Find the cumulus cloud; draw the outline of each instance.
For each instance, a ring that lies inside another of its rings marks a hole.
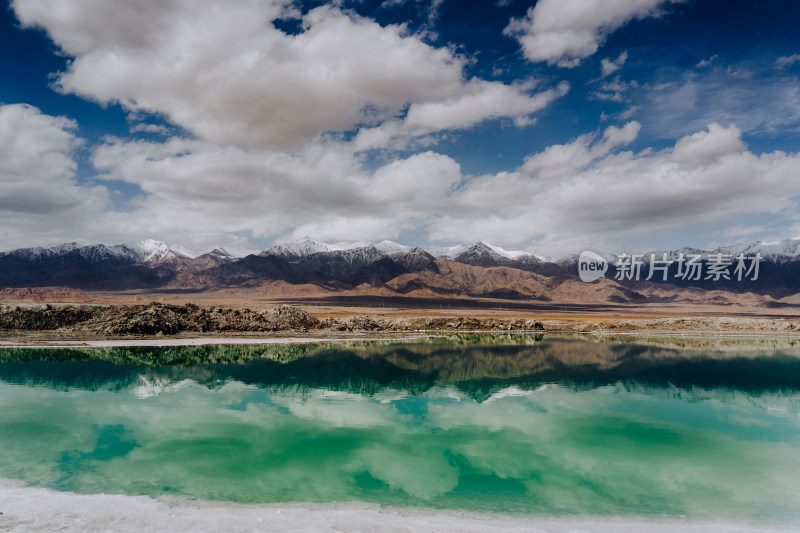
[[[800,155],[780,152],[757,154],[747,148],[736,125],[711,124],[704,130],[683,137],[666,150],[627,151],[643,127],[634,121],[551,146],[528,157],[516,170],[480,176],[466,175],[452,158],[430,151],[398,159],[374,170],[367,169],[345,144],[311,143],[296,153],[255,151],[175,138],[165,143],[112,141],[97,149],[92,162],[111,178],[137,184],[147,194],[130,218],[131,229],[146,234],[170,228],[170,232],[243,232],[254,236],[298,238],[308,234],[327,240],[374,240],[397,237],[405,230],[427,232],[432,241],[472,242],[481,239],[497,244],[526,248],[552,255],[622,237],[705,222],[764,213],[787,213],[796,208],[800,186],[794,178],[800,171]]]
[[[410,141],[441,130],[455,130],[468,128],[487,119],[511,118],[518,127],[532,124],[532,115],[569,91],[568,82],[562,82],[554,88],[548,89],[531,96],[524,86],[510,86],[492,82],[474,80],[465,86],[463,94],[449,100],[437,102],[424,102],[411,104],[404,119],[393,120],[372,128],[361,129],[353,143],[353,148],[357,151],[383,147],[402,148]]]
[[[666,4],[678,2],[683,0],[602,0],[540,0],[521,18],[511,20],[504,33],[518,40],[527,59],[533,62],[545,61],[549,64],[570,68],[579,65],[581,60],[594,54],[609,34],[632,20],[663,16],[663,8]]]
[[[329,207],[333,210],[331,214],[347,212],[352,206],[361,203],[358,188],[348,191],[356,169],[352,159],[332,151],[308,149],[301,155],[284,152],[250,151],[234,146],[221,146],[203,141],[173,138],[163,143],[114,140],[97,148],[92,158],[93,165],[109,180],[119,180],[138,185],[146,196],[139,201],[136,217],[138,227],[133,229],[143,234],[166,229],[192,229],[198,232],[212,232],[222,229],[227,232],[248,231],[257,236],[263,236],[286,224],[295,223]]]
[[[588,134],[581,136],[572,143],[550,146],[540,153],[527,157],[520,170],[541,179],[547,179],[565,176],[585,167],[599,158],[605,156],[615,148],[628,144],[636,138],[640,130],[641,126],[637,121],[631,121],[622,128],[611,126],[605,130],[599,142],[594,142],[596,135]]]
[[[608,128],[602,136],[584,135],[570,143],[552,146],[540,153],[532,155],[517,171],[472,178],[451,200],[461,211],[445,213],[429,225],[433,239],[458,240],[465,235],[509,245],[528,245],[545,253],[573,251],[576,246],[596,245],[600,241],[693,224],[761,213],[786,213],[795,208],[800,197],[800,183],[794,178],[800,170],[800,155],[777,152],[758,155],[749,151],[741,139],[741,131],[733,125],[710,124],[706,130],[682,138],[671,148],[655,152],[649,149],[638,153],[618,150],[635,139],[640,127],[634,121],[621,128]]]
[[[128,213],[111,212],[107,188],[77,183],[73,153],[80,140],[75,137],[73,120],[47,116],[27,105],[0,106],[0,210],[12,224],[4,228],[4,244],[29,244],[32,233],[52,243],[78,233],[106,241],[170,235],[187,243],[240,235],[295,238],[308,234],[331,240],[395,238],[406,229],[427,232],[434,241],[472,241],[483,239],[501,245],[523,246],[549,255],[623,236],[740,216],[744,224],[748,215],[792,212],[800,196],[800,155],[780,152],[756,154],[748,149],[737,126],[711,123],[705,130],[682,137],[669,149],[634,152],[625,148],[636,140],[642,127],[637,121],[580,136],[569,143],[553,145],[526,158],[523,164],[513,171],[477,176],[466,176],[453,158],[430,151],[398,159],[376,169],[368,169],[344,142],[312,142],[295,152],[256,150],[173,137],[164,143],[110,139],[93,151],[92,162],[108,182],[118,180],[137,185],[144,192]]]
[[[168,134],[170,129],[163,125],[158,124],[142,123],[132,124],[129,128],[131,132],[135,133],[139,132],[139,133]]]
[[[32,234],[40,241],[53,243],[80,235],[85,227],[93,225],[108,204],[108,191],[102,186],[80,185],[75,178],[77,165],[73,154],[81,143],[75,135],[76,123],[68,118],[48,116],[32,106],[20,104],[0,105],[0,217],[5,221],[0,230],[0,237],[5,246],[27,244]]]
[[[56,81],[57,88],[105,103],[118,102],[131,112],[157,112],[206,141],[264,149],[290,149],[327,131],[341,132],[390,120],[409,106],[429,128],[457,127],[500,116],[520,119],[542,107],[542,97],[502,83],[464,79],[465,59],[446,47],[435,48],[400,25],[381,26],[374,21],[331,5],[316,7],[301,18],[302,31],[292,36],[277,29],[270,21],[293,15],[288,1],[218,0],[204,2],[202,10],[191,0],[149,0],[137,3],[137,8],[110,7],[104,0],[14,0],[13,7],[23,25],[44,28],[58,46],[74,59]],[[469,118],[457,119],[454,114],[469,108]]]
[[[678,162],[685,165],[702,165],[711,163],[728,154],[738,153],[744,151],[746,146],[741,137],[742,132],[734,125],[724,128],[715,122],[708,126],[708,130],[689,135],[678,140],[673,149],[673,158]]]
[[[783,75],[768,82],[740,79],[713,67],[671,83],[639,85],[616,76],[628,55],[601,61],[602,78],[594,88],[594,98],[630,102],[640,121],[613,126],[544,149],[510,165],[505,172],[475,176],[464,173],[455,159],[428,149],[414,155],[383,152],[387,164],[378,167],[366,150],[433,146],[441,132],[468,129],[484,121],[500,119],[521,127],[535,122],[537,113],[570,90],[567,83],[543,87],[530,80],[512,85],[465,76],[467,60],[446,47],[436,47],[399,25],[384,26],[332,4],[299,14],[289,1],[209,0],[201,10],[190,0],[143,0],[133,9],[99,0],[14,0],[12,6],[23,25],[42,27],[72,60],[55,81],[59,88],[103,102],[119,102],[130,112],[132,132],[160,134],[161,142],[108,138],[90,151],[98,182],[130,184],[142,192],[122,212],[112,211],[108,188],[76,180],[76,124],[69,119],[48,116],[29,106],[0,106],[0,211],[14,223],[3,229],[4,244],[64,240],[75,235],[117,242],[153,237],[194,246],[227,239],[313,236],[333,240],[398,238],[405,230],[438,241],[487,241],[503,246],[528,247],[544,253],[610,238],[755,213],[788,213],[797,206],[800,155],[752,153],[742,139],[743,133],[800,125],[800,85]],[[506,30],[519,38],[529,59],[570,66],[595,52],[608,34],[632,19],[659,16],[666,0],[590,2],[542,0]],[[630,150],[643,127],[678,140],[668,149]],[[299,32],[286,34],[270,21],[298,16]],[[165,137],[181,129],[194,133],[194,138]],[[747,105],[759,93],[761,105]]]
[[[301,236],[308,234],[325,239],[379,239],[396,237],[403,229],[435,212],[462,178],[459,165],[449,157],[428,151],[395,161],[369,172],[344,144],[312,143],[295,153],[245,150],[239,147],[221,147],[212,143],[175,138],[164,143],[112,140],[95,150],[91,161],[107,180],[118,180],[136,184],[145,194],[130,217],[129,228],[140,235],[194,232],[212,234],[216,232],[245,232],[256,237]]]

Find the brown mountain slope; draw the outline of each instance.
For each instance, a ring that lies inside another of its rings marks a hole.
[[[371,282],[336,289],[316,282],[293,283],[283,280],[270,279],[268,273],[251,277],[243,284],[219,285],[227,280],[220,278],[213,279],[203,272],[182,271],[170,285],[171,289],[202,291],[212,289],[227,292],[247,291],[253,295],[270,298],[323,298],[333,296],[403,296],[413,298],[467,297],[576,304],[632,304],[661,303],[766,305],[769,298],[749,293],[737,294],[722,290],[707,290],[696,288],[685,288],[664,284],[644,283],[637,285],[636,290],[620,285],[613,279],[602,279],[587,284],[574,277],[551,277],[511,267],[482,267],[438,259],[432,267],[420,271],[401,274],[384,283],[376,279]]]
[[[386,283],[387,287],[398,293],[418,296],[431,294],[516,299],[548,300],[554,280],[538,274],[507,267],[478,267],[439,259],[435,261],[438,271],[428,270],[400,275]]]

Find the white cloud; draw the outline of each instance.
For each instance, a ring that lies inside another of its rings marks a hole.
[[[74,134],[77,124],[68,118],[48,116],[31,106],[20,104],[0,105],[0,217],[5,222],[0,229],[0,238],[4,247],[29,244],[32,236],[39,242],[55,243],[81,235],[86,227],[94,224],[96,218],[101,216],[108,202],[108,192],[104,187],[78,184],[75,177],[77,167],[73,152],[81,144]]]
[[[694,68],[703,68],[709,66],[718,58],[718,54],[714,54],[714,55],[707,59],[703,59],[696,64]]]
[[[96,148],[92,161],[95,167],[106,174],[107,179],[124,181],[138,185],[147,196],[139,202],[137,231],[144,234],[169,229],[189,229],[199,232],[225,231],[229,232],[248,231],[258,236],[270,234],[287,224],[297,223],[318,213],[330,211],[331,215],[346,213],[353,206],[364,203],[363,196],[353,180],[357,170],[354,160],[348,156],[321,147],[307,149],[302,155],[280,152],[250,151],[234,146],[222,147],[212,143],[174,138],[164,143],[114,141]]]
[[[619,127],[613,126],[531,155],[514,171],[478,176],[464,175],[455,160],[431,151],[396,160],[373,171],[366,168],[345,143],[312,143],[293,154],[219,147],[208,142],[174,139],[165,144],[113,141],[95,151],[94,164],[110,173],[108,177],[137,184],[147,195],[130,218],[131,230],[143,233],[244,233],[258,236],[296,238],[308,234],[327,240],[376,240],[396,237],[406,230],[427,231],[433,241],[473,242],[482,239],[499,245],[519,246],[552,255],[590,244],[691,225],[765,213],[784,215],[796,208],[800,185],[794,177],[800,173],[800,155],[779,152],[757,155],[748,150],[737,127],[711,124],[705,130],[686,136],[666,150],[625,151],[625,147],[635,141],[642,126],[634,121]]]
[[[130,132],[139,132],[161,134],[165,134],[169,133],[169,128],[163,125],[147,123],[137,123],[130,126]]]
[[[531,97],[520,88],[490,82],[473,80],[459,97],[439,102],[428,102],[411,104],[404,122],[411,128],[418,128],[428,131],[435,131],[443,129],[457,129],[466,128],[488,118],[509,117],[525,117],[543,108],[557,97],[566,93],[569,86],[565,81],[556,89],[550,90]]]
[[[800,155],[783,153],[755,154],[741,140],[745,133],[799,124],[800,88],[794,79],[782,75],[752,90],[761,80],[736,79],[736,70],[708,69],[668,84],[639,86],[613,75],[626,62],[627,54],[600,62],[605,79],[598,83],[594,97],[634,103],[622,116],[634,114],[652,131],[679,139],[669,150],[625,151],[643,128],[638,121],[588,134],[530,155],[518,168],[490,175],[466,176],[455,159],[432,151],[398,157],[377,169],[364,150],[433,146],[443,132],[466,129],[487,120],[502,119],[523,127],[536,119],[535,114],[568,91],[568,84],[539,88],[533,81],[509,85],[464,76],[466,60],[447,48],[436,48],[401,26],[384,26],[334,6],[314,9],[302,19],[302,32],[289,36],[269,23],[292,8],[283,2],[209,0],[201,10],[190,0],[142,0],[136,10],[114,9],[101,0],[15,0],[12,4],[23,24],[42,26],[73,60],[58,80],[62,88],[104,102],[119,101],[131,112],[132,131],[170,132],[141,119],[153,113],[193,132],[197,139],[171,138],[159,143],[109,138],[93,150],[92,162],[103,179],[136,185],[142,192],[124,213],[111,211],[108,189],[77,182],[75,123],[22,105],[0,107],[0,210],[12,223],[2,230],[5,245],[83,236],[96,240],[120,242],[152,237],[192,246],[221,238],[313,236],[333,240],[396,238],[406,230],[440,241],[487,241],[503,246],[532,247],[543,252],[671,227],[767,212],[788,216],[799,198]],[[509,25],[520,39],[543,39],[540,61],[574,64],[595,51],[608,33],[635,18],[658,15],[663,2],[651,0],[588,2],[541,0],[524,18]],[[576,46],[559,44],[560,34],[575,37]],[[753,106],[753,94],[760,94],[761,103]]]
[[[530,157],[517,171],[473,178],[450,199],[459,209],[447,211],[428,226],[432,237],[439,240],[482,239],[500,244],[527,246],[547,254],[554,254],[634,235],[739,217],[744,222],[748,216],[761,213],[784,214],[793,212],[800,197],[800,182],[793,178],[800,173],[800,155],[779,152],[757,155],[747,150],[736,127],[710,124],[707,130],[680,139],[673,148],[655,152],[648,150],[638,153],[616,150],[636,138],[638,123],[630,123],[622,128],[607,129],[603,136],[583,135],[571,143],[556,145]]]
[[[763,225],[758,225],[748,226],[750,225],[737,224],[737,225],[725,228],[718,233],[726,239],[747,237],[751,239],[753,235],[759,234],[763,234],[771,230],[770,226]]]
[[[504,33],[517,39],[521,45],[526,58],[533,62],[545,61],[549,64],[569,68],[579,65],[581,60],[595,53],[609,34],[632,20],[663,16],[662,6],[682,0],[541,0],[530,8],[524,17],[511,20]]]
[[[26,105],[0,106],[0,208],[7,223],[3,235],[4,246],[36,244],[32,240],[56,242],[78,235],[105,242],[124,242],[151,236],[194,247],[239,240],[242,236],[294,238],[309,234],[328,240],[377,240],[396,237],[405,231],[427,232],[433,241],[473,242],[481,239],[503,246],[519,246],[550,255],[654,231],[736,218],[738,224],[747,225],[748,216],[769,213],[785,218],[795,212],[800,194],[800,155],[777,152],[758,155],[748,150],[736,125],[709,124],[706,129],[681,138],[670,149],[625,151],[642,127],[637,121],[579,137],[569,143],[554,145],[527,158],[517,170],[482,176],[467,176],[452,158],[430,151],[395,160],[372,171],[347,143],[328,141],[309,142],[296,152],[255,150],[175,137],[163,143],[111,139],[94,150],[92,162],[111,184],[115,179],[137,185],[143,192],[129,213],[112,212],[105,187],[78,184],[74,176],[75,123],[67,119],[47,116]]]
[[[347,240],[391,238],[438,209],[462,177],[458,164],[448,157],[430,151],[394,161],[369,173],[344,144],[312,143],[295,153],[245,150],[237,147],[220,147],[212,143],[174,138],[165,143],[112,141],[95,149],[92,161],[108,180],[119,180],[138,185],[146,196],[138,201],[136,211],[130,214],[128,229],[137,235],[245,233],[260,237],[313,235],[317,238]]]
[[[601,60],[601,73],[602,77],[606,77],[621,69],[627,60],[628,56],[627,51],[623,51],[615,60],[605,58]]]
[[[706,165],[715,161],[726,155],[743,152],[747,148],[741,138],[742,132],[734,125],[724,128],[718,124],[713,123],[708,126],[708,130],[699,132],[682,138],[675,144],[672,155],[674,160],[684,165]]]
[[[230,144],[252,148],[293,149],[327,131],[341,132],[386,122],[411,106],[411,115],[425,123],[426,129],[460,127],[503,115],[522,120],[548,102],[548,95],[531,95],[525,88],[463,77],[465,60],[447,47],[434,48],[401,25],[381,26],[372,20],[331,5],[314,8],[302,18],[302,32],[291,36],[275,28],[270,21],[287,15],[288,1],[208,0],[200,10],[193,0],[144,0],[134,9],[111,8],[105,0],[14,0],[13,7],[23,25],[43,27],[60,47],[74,59],[56,81],[60,90],[104,102],[119,102],[131,112],[156,112],[207,141],[223,145]],[[434,17],[440,3],[432,1],[430,8]],[[469,117],[454,116],[469,110]]]
[[[565,176],[585,167],[599,158],[605,156],[615,148],[628,144],[636,138],[641,127],[638,122],[631,121],[622,128],[611,126],[606,129],[600,142],[593,142],[595,135],[588,134],[581,136],[572,143],[550,146],[542,152],[528,157],[520,170],[541,179],[547,179]]]
[[[592,97],[599,100],[612,101],[620,103],[626,101],[627,95],[631,89],[635,89],[639,87],[638,82],[634,81],[628,82],[622,81],[618,75],[614,79],[606,81],[599,85],[598,89],[592,94]]]
[[[353,143],[353,148],[357,151],[384,147],[403,148],[413,139],[419,139],[437,131],[466,129],[488,119],[511,118],[516,126],[525,126],[533,123],[530,115],[542,109],[569,91],[568,82],[561,82],[557,87],[545,90],[534,95],[528,95],[529,87],[517,85],[513,86],[480,80],[473,80],[465,85],[463,94],[448,100],[437,102],[423,102],[411,104],[405,118],[387,122],[373,128],[365,128],[360,130]]]
[[[455,161],[446,156],[429,151],[415,155],[403,160],[396,160],[374,172],[364,189],[373,197],[372,201],[386,203],[385,209],[393,210],[400,206],[406,209],[423,213],[435,212],[443,198],[447,197],[462,178],[460,167]]]
[[[775,68],[782,69],[790,67],[795,64],[800,62],[800,54],[794,54],[792,55],[779,57],[775,62]]]

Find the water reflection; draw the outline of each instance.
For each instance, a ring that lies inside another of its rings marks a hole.
[[[640,343],[592,342],[583,339],[547,338],[540,336],[503,336],[499,341],[517,344],[496,344],[498,337],[458,337],[459,343],[441,342],[331,344],[325,345],[254,346],[250,345],[150,348],[76,349],[0,349],[0,379],[9,383],[44,385],[59,389],[120,389],[142,380],[167,384],[187,379],[211,388],[232,380],[267,388],[286,387],[317,388],[370,395],[388,387],[421,394],[435,386],[453,386],[479,402],[510,386],[532,391],[544,384],[559,384],[581,389],[625,382],[651,387],[706,388],[731,388],[754,394],[770,391],[797,391],[800,387],[800,355],[797,348],[765,349],[689,349]]]
[[[663,344],[599,342],[565,338],[514,337],[497,344],[497,338],[460,338],[458,343],[445,342],[266,347],[247,346],[89,350],[2,350],[0,362],[0,476],[56,489],[89,493],[164,495],[243,502],[321,502],[360,501],[394,505],[528,513],[691,517],[706,520],[800,520],[797,480],[800,476],[800,357],[791,346],[777,349],[685,349]]]

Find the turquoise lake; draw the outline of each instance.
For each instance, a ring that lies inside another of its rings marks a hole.
[[[311,502],[362,502],[392,506],[543,516],[671,517],[694,520],[731,520],[746,523],[800,523],[800,353],[792,344],[747,346],[636,341],[618,342],[532,336],[454,338],[428,342],[287,346],[246,346],[90,349],[24,349],[0,351],[0,477],[33,486],[83,494],[172,495],[191,499],[251,503]]]

